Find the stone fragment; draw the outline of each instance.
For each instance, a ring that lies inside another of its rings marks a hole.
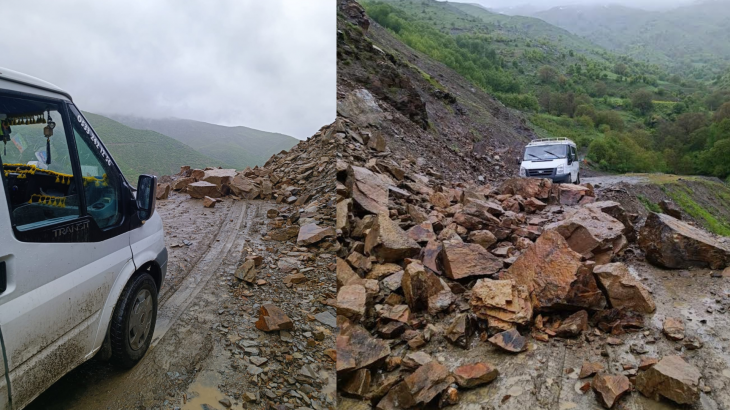
[[[496,367],[486,362],[478,362],[471,364],[463,365],[455,369],[453,373],[457,383],[460,387],[467,388],[472,388],[489,383],[496,379],[499,373]]]
[[[208,182],[201,181],[199,182],[190,183],[187,187],[187,192],[191,198],[201,199],[207,196],[213,198],[217,198],[221,196],[220,192],[215,184],[208,183]]]
[[[203,176],[200,180],[216,185],[219,190],[223,193],[223,187],[228,185],[232,179],[237,175],[235,169],[208,169],[210,170],[205,170]]]
[[[588,329],[588,313],[584,310],[580,310],[563,320],[560,326],[554,331],[558,337],[569,338],[573,338],[578,336]]]
[[[670,317],[666,317],[663,323],[663,332],[668,339],[676,341],[685,339],[685,328],[683,323],[681,319]]]
[[[412,257],[418,254],[421,249],[417,242],[410,238],[405,231],[398,226],[398,224],[390,219],[387,213],[382,213],[376,217],[371,228],[366,237],[365,244],[365,252],[383,262],[399,262],[403,259]]]
[[[583,362],[579,375],[579,380],[584,378],[589,377],[604,370],[604,364],[597,362]]]
[[[681,209],[673,201],[664,199],[659,202],[659,206],[662,212],[678,220],[682,220],[682,216]]]
[[[444,336],[448,341],[455,345],[463,348],[467,348],[471,337],[475,331],[475,321],[473,317],[466,313],[462,313],[457,315],[445,331]]]
[[[235,271],[234,275],[237,279],[251,283],[255,283],[256,279],[257,270],[255,268],[255,261],[251,259],[247,259]]]
[[[608,300],[613,308],[624,309],[631,309],[638,312],[645,313],[651,313],[655,311],[656,307],[651,295],[645,287],[637,280],[632,276],[625,264],[620,262],[602,265],[594,268],[594,274],[603,289],[605,290]]]
[[[488,339],[489,342],[509,352],[518,353],[527,350],[527,339],[520,334],[516,329],[507,330],[507,331],[500,332]]]
[[[162,183],[164,184],[157,184],[156,195],[156,199],[159,200],[163,200],[168,199],[171,189],[171,185],[167,183]]]
[[[336,339],[337,358],[336,365],[337,375],[376,365],[383,362],[390,354],[390,348],[387,342],[376,338],[372,337],[368,331],[358,325],[341,326],[342,327]]]
[[[248,199],[254,199],[260,194],[260,189],[256,187],[255,183],[251,180],[246,177],[243,173],[240,173],[237,175],[228,182],[228,186],[232,193],[237,196]]]
[[[533,310],[547,309],[563,304],[571,289],[571,285],[577,278],[582,265],[580,255],[571,249],[562,235],[555,231],[548,230],[541,235],[532,247],[528,248],[510,267],[507,272],[501,275],[500,279],[513,279],[517,285],[525,286],[531,293]]]
[[[420,263],[413,261],[406,268],[401,283],[406,301],[411,310],[415,312],[427,309],[432,314],[445,310],[453,302],[455,298],[449,287],[439,278],[434,274],[430,272]]]
[[[388,185],[392,185],[384,175],[376,174],[366,168],[354,166],[349,166],[347,170],[347,177],[346,184],[354,203],[366,212],[373,214],[387,213],[388,195]]]
[[[205,196],[203,199],[203,206],[207,208],[213,208],[218,201],[218,200],[215,199],[208,196]]]
[[[546,199],[548,198],[553,185],[551,180],[547,179],[527,178],[511,178],[503,183],[500,189],[501,194],[521,195],[524,198],[529,198],[533,197],[539,199]]]
[[[470,232],[468,238],[469,242],[478,244],[484,248],[484,249],[488,249],[498,241],[498,240],[492,232],[487,230],[478,230]]]
[[[699,400],[699,381],[701,377],[700,371],[695,367],[687,363],[680,356],[666,356],[657,363],[639,374],[636,379],[636,389],[645,396],[657,401],[663,397],[679,404],[690,404]]]
[[[719,242],[718,238],[700,229],[665,214],[650,213],[639,235],[639,245],[646,255],[646,259],[651,263],[660,267],[672,269],[677,269],[693,267],[708,267],[712,269],[723,269],[730,264],[730,243]]]
[[[627,376],[620,375],[597,374],[592,381],[592,387],[596,394],[596,397],[603,406],[610,409],[614,406],[619,399],[629,392],[631,388],[631,384]]]
[[[433,359],[430,355],[422,351],[408,353],[403,359],[401,365],[407,369],[414,370],[432,361]]]
[[[255,324],[257,329],[268,332],[282,330],[290,330],[294,328],[294,324],[284,312],[284,311],[272,304],[264,304],[260,308],[259,318]]]
[[[418,225],[416,225],[409,229],[407,232],[408,237],[412,239],[418,243],[426,243],[430,241],[435,240],[437,237],[433,230],[431,222],[425,221]]]
[[[360,369],[351,374],[339,387],[338,385],[340,391],[347,395],[362,399],[369,393],[371,381],[371,373],[369,369]]]
[[[658,363],[658,359],[656,358],[643,358],[640,363],[638,367],[639,370],[646,370]]]
[[[479,279],[472,289],[472,296],[470,303],[473,312],[480,318],[489,320],[496,318],[509,322],[524,325],[529,323],[532,318],[532,307],[529,293],[525,286],[519,286],[512,280],[503,280]]]
[[[525,211],[528,213],[533,213],[544,210],[547,206],[547,204],[535,198],[530,198],[525,201],[524,202]]]
[[[176,191],[185,190],[189,184],[195,182],[195,179],[191,177],[182,177],[184,178],[179,178],[173,182],[172,187],[172,189]]]
[[[499,271],[503,266],[503,261],[493,255],[481,246],[477,244],[447,242],[443,244],[442,256],[443,264],[446,276],[451,279],[460,279],[473,276],[480,276],[491,275]]]
[[[367,305],[367,293],[365,287],[361,285],[347,285],[340,288],[337,295],[337,314],[356,320],[364,316]]]
[[[279,212],[277,209],[273,208],[267,210],[267,218],[272,219],[273,219],[279,216]]]
[[[314,244],[328,237],[332,238],[336,236],[336,233],[334,228],[330,226],[325,226],[321,227],[314,223],[309,223],[300,227],[297,239],[297,245],[304,246]]]
[[[623,234],[631,241],[636,240],[636,234],[631,217],[629,215],[619,203],[615,201],[599,201],[585,206],[588,207],[598,209],[605,213],[606,213],[622,223],[624,226]]]
[[[283,242],[297,237],[299,232],[300,226],[288,226],[283,228],[269,231],[269,236],[272,240],[279,241]]]

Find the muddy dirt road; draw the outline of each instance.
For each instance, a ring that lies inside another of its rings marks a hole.
[[[284,243],[261,240],[266,231],[266,211],[276,205],[268,202],[224,200],[211,209],[203,208],[202,201],[189,199],[187,195],[172,193],[169,199],[158,202],[158,209],[165,224],[166,244],[170,253],[167,278],[159,298],[160,305],[152,348],[136,367],[127,371],[118,370],[109,364],[91,360],[61,379],[31,404],[27,409],[221,409],[264,408],[266,401],[316,409],[332,407],[335,387],[334,363],[321,352],[334,346],[332,334],[334,319],[326,324],[313,320],[309,313],[336,313],[317,303],[329,289],[327,283],[334,285],[334,277],[326,277],[331,262],[325,254],[315,257]],[[267,334],[253,327],[262,303],[274,303],[281,307],[295,323],[295,331]],[[264,257],[259,286],[242,286],[232,275],[244,257],[254,254]],[[308,280],[301,285],[287,286],[282,282],[287,273],[277,267],[279,258],[287,258],[305,273]]]

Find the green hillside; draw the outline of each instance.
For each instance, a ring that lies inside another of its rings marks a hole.
[[[125,116],[111,116],[116,120],[133,128],[155,131],[173,138],[191,147],[205,155],[218,160],[238,169],[263,165],[272,155],[284,150],[288,150],[299,142],[296,138],[281,134],[266,132],[241,126],[229,127],[191,120],[170,118],[164,119],[155,119]]]
[[[726,1],[710,1],[681,7],[666,11],[648,11],[615,5],[606,6],[586,5],[578,5],[559,7],[535,13],[534,16],[586,38],[596,44],[634,58],[668,66],[675,72],[681,72],[696,79],[710,79],[721,73],[730,61],[730,2]]]
[[[669,172],[681,174],[702,174],[728,178],[730,169],[725,163],[730,154],[730,91],[727,87],[727,77],[718,76],[711,81],[669,73],[666,68],[607,50],[538,19],[500,15],[474,5],[430,0],[388,0],[363,2],[368,15],[406,45],[425,54],[451,68],[507,105],[525,112],[539,135],[567,137],[576,141],[590,160],[602,169],[621,172]],[[439,79],[432,79],[436,88]]]
[[[211,158],[176,140],[160,133],[152,131],[135,129],[103,116],[87,112],[83,113],[98,134],[129,181],[135,184],[140,174],[169,175],[179,172],[180,166],[189,165],[195,168],[202,168],[210,166],[227,166],[224,162]]]

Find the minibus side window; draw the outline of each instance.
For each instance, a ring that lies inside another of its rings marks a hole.
[[[26,231],[80,218],[80,203],[75,181],[64,122],[57,104],[51,102],[30,100],[12,97],[0,96],[0,161],[2,165],[2,179],[9,201],[12,222],[18,231]],[[53,125],[52,131],[48,130]]]
[[[87,212],[95,221],[99,228],[104,229],[115,226],[121,221],[120,198],[120,181],[114,168],[108,163],[109,157],[103,155],[107,152],[99,145],[94,144],[93,139],[97,137],[88,126],[83,117],[78,114],[74,116],[75,110],[71,109],[73,132],[77,148],[82,175]]]

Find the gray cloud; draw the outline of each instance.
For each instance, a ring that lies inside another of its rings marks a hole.
[[[549,9],[554,7],[570,5],[597,5],[616,4],[628,7],[650,10],[659,10],[668,9],[690,4],[697,2],[697,0],[516,0],[460,0],[457,2],[468,2],[477,3],[489,8],[502,9],[513,9],[523,11],[534,12]]]
[[[334,120],[336,92],[336,6],[334,0],[221,0],[217,1],[133,0],[94,1],[12,0],[3,2],[0,29],[0,65],[44,79],[69,91],[82,109],[94,112],[156,117],[179,117],[226,125],[242,125],[263,130],[284,133],[303,139],[310,136],[323,125]]]

